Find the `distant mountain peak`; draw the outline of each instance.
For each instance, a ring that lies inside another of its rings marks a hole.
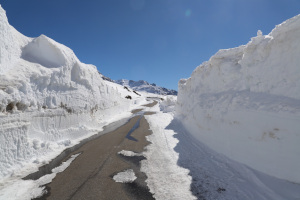
[[[154,83],[151,84],[146,81],[142,80],[137,81],[124,79],[120,79],[115,81],[114,82],[123,86],[129,87],[137,91],[143,91],[156,94],[165,95],[177,95],[177,91],[175,90],[169,89],[162,87],[158,86]]]

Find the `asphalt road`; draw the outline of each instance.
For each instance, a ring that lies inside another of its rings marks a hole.
[[[126,150],[141,153],[149,143],[144,137],[153,133],[149,129],[149,125],[143,115],[139,115],[134,117],[127,123],[114,131],[105,134],[95,139],[88,142],[68,155],[65,160],[74,154],[81,153],[64,172],[60,173],[54,178],[52,182],[46,185],[47,194],[37,199],[69,200],[67,199],[78,200],[82,200],[107,199],[112,200],[117,199],[127,200],[139,199],[137,200],[150,199],[154,199],[145,182],[147,177],[144,173],[140,172],[140,161],[145,159],[143,156],[129,157],[117,154],[122,150]],[[112,177],[116,174],[127,169],[133,169],[137,178],[133,183],[118,183],[114,181]],[[158,102],[154,102],[145,106],[150,107],[154,106]],[[132,127],[139,125],[134,131]],[[143,113],[146,115],[151,113]]]

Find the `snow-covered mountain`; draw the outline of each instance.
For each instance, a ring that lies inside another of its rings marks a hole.
[[[262,35],[261,31],[246,45],[231,49],[221,50],[211,57],[209,61],[203,63],[194,70],[190,78],[179,80],[179,86],[178,99],[176,109],[176,115],[182,122],[187,130],[196,138],[218,152],[224,154],[230,158],[245,164],[255,169],[270,175],[293,182],[300,183],[300,72],[300,14],[280,24],[267,35]]]
[[[116,80],[115,83],[117,83],[123,86],[129,87],[137,91],[142,91],[150,93],[158,94],[163,95],[177,95],[177,91],[158,86],[155,84],[150,84],[146,81],[142,80],[137,81],[122,79],[120,80]]]
[[[8,22],[5,12],[0,5],[0,179],[13,174],[31,171],[35,169],[44,162],[53,157],[65,148],[78,140],[98,132],[107,123],[125,114],[135,106],[142,102],[143,98],[136,95],[132,101],[125,98],[126,90],[117,84],[108,82],[102,79],[95,66],[81,63],[72,50],[65,46],[56,42],[44,35],[34,38],[26,37],[13,28]]]

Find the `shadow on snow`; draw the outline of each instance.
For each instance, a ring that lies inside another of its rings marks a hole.
[[[214,151],[198,140],[186,130],[178,119],[174,119],[165,129],[173,130],[176,134],[172,137],[178,138],[178,143],[174,149],[179,155],[177,164],[181,167],[185,168],[189,170],[189,174],[192,178],[191,186],[190,188],[192,192],[199,200],[220,199],[236,200],[243,199],[295,199],[295,197],[300,196],[300,185],[292,183],[269,176],[230,159],[225,156]]]

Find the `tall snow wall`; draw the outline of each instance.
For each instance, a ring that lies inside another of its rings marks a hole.
[[[261,31],[246,45],[231,49],[221,50],[211,57],[209,61],[203,63],[194,70],[190,78],[180,80],[176,112],[176,116],[180,119],[187,130],[196,138],[214,150],[264,173],[300,184],[300,79],[300,14],[277,26],[269,35],[262,35]]]
[[[107,120],[117,113],[129,110],[130,100],[123,99],[115,87],[106,84],[102,79],[95,66],[81,63],[71,49],[43,35],[36,38],[29,38],[16,31],[8,22],[4,9],[0,5],[0,178],[11,175],[21,169],[25,169],[28,163],[39,163],[44,161],[39,158],[52,153],[56,150],[61,150],[70,145],[72,141],[99,130]]]

